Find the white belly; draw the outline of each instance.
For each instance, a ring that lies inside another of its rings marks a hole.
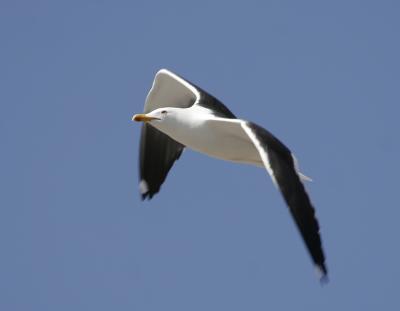
[[[191,122],[179,122],[179,126],[176,126],[172,129],[167,128],[159,129],[180,143],[194,150],[212,157],[224,160],[255,165],[263,167],[263,163],[258,151],[250,139],[241,127],[240,123],[228,122],[223,122],[212,120],[204,120],[200,122],[195,123]]]
[[[259,164],[263,167],[262,161],[257,150],[249,139],[246,140],[239,136],[232,134],[228,134],[223,131],[211,131],[205,127],[202,137],[197,137],[197,135],[192,136],[190,140],[187,141],[187,146],[194,150],[208,155],[209,156],[229,161],[251,164]]]

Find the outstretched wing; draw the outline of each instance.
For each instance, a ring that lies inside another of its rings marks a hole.
[[[200,93],[196,88],[196,87],[186,80],[171,72],[165,69],[161,69],[155,76],[152,87],[147,95],[144,108],[144,113],[148,113],[159,108],[165,107],[188,108],[200,100]]]
[[[289,208],[291,214],[300,232],[308,250],[321,275],[321,280],[327,280],[327,270],[319,230],[319,225],[315,215],[315,211],[309,197],[301,180],[301,175],[297,172],[294,159],[289,149],[268,131],[254,123],[241,121],[241,125],[258,150],[264,164],[281,193]]]
[[[185,146],[176,141],[153,127],[149,124],[143,124],[142,129],[140,148],[140,191],[143,199],[151,199],[159,190],[173,164],[180,156]],[[162,107],[188,108],[195,104],[200,105],[213,110],[215,115],[221,116],[227,118],[234,118],[235,116],[217,99],[192,83],[173,73],[165,69],[161,69],[156,75],[152,87],[147,96],[143,112],[147,113]]]
[[[220,101],[215,97],[210,94],[191,82],[172,72],[166,69],[161,69],[156,75],[151,90],[147,96],[144,109],[144,113],[148,113],[159,108],[165,107],[188,108],[195,104],[206,108],[210,109],[215,116],[226,118],[236,118],[234,114]]]
[[[143,201],[145,198],[151,199],[155,193],[159,191],[162,184],[165,180],[167,175],[173,164],[180,156],[184,148],[184,146],[148,124],[143,124],[142,129],[140,147],[139,163],[140,167],[140,190]]]

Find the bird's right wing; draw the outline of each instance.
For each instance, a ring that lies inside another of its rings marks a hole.
[[[151,199],[154,194],[158,192],[174,162],[179,158],[185,146],[174,140],[165,134],[148,124],[143,124],[141,135],[139,160],[140,172],[140,184],[139,184],[141,195],[143,200],[147,198]]]
[[[315,216],[315,212],[308,195],[302,182],[303,176],[297,169],[294,157],[288,148],[267,130],[253,123],[237,119],[214,118],[216,119],[208,121],[209,125],[225,131],[231,135],[235,136],[239,139],[247,139],[254,145],[259,154],[263,164],[273,181],[280,191],[298,228],[308,250],[319,272],[321,281],[327,280],[327,271],[325,263],[325,258],[322,247],[319,230],[319,225]]]
[[[243,129],[254,144],[258,151],[266,168],[271,176],[274,182],[279,189],[301,234],[307,248],[319,272],[321,281],[327,281],[327,270],[319,230],[319,225],[315,215],[315,211],[309,197],[301,180],[303,177],[297,170],[294,156],[287,147],[268,131],[254,123],[242,121],[241,125]]]

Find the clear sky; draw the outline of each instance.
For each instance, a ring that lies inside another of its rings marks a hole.
[[[399,184],[400,24],[398,1],[242,1],[83,1],[34,1],[0,0],[0,247],[0,310],[175,310],[399,310],[400,210],[398,199]],[[140,125],[131,122],[131,115],[140,112],[156,71],[161,68],[168,68],[196,83],[220,99],[239,117],[254,121],[272,131],[295,152],[303,172],[315,180],[307,186],[317,211],[330,275],[330,284],[321,287],[314,273],[313,266],[280,195],[263,169],[221,162],[187,150],[175,165],[161,191],[151,202],[140,202],[138,190],[138,149]]]

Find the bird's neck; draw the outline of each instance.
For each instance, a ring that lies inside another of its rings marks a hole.
[[[154,125],[157,129],[166,134],[175,140],[187,146],[188,141],[192,141],[194,138],[193,136],[200,134],[202,126],[206,121],[212,117],[209,110],[205,108],[195,105],[189,108],[176,108],[170,118],[164,122],[159,123],[155,122]]]

